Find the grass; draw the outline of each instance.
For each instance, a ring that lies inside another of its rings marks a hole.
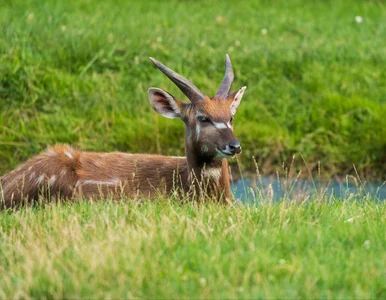
[[[159,201],[137,204],[129,201],[64,204],[22,209],[15,211],[3,212],[0,216],[0,269],[1,277],[0,298],[222,298],[279,298],[378,299],[386,297],[386,264],[385,243],[386,207],[384,202],[356,199],[341,201],[312,201],[302,204],[286,201],[278,203],[263,202],[256,206],[223,207],[214,204],[202,205],[197,208],[190,204],[182,205],[160,199]]]
[[[245,150],[240,162],[242,170],[254,169],[253,155],[264,176],[290,164],[294,173],[306,163],[309,173],[317,172],[320,164],[322,175],[346,174],[385,180],[386,169],[386,39],[386,4],[378,1],[241,1],[236,5],[234,1],[76,1],[0,0],[0,175],[52,143],[70,143],[87,150],[144,152],[183,155],[183,126],[179,122],[163,119],[151,110],[146,93],[149,86],[160,87],[183,99],[181,94],[147,59],[151,55],[189,78],[207,94],[214,95],[222,78],[225,52],[231,55],[236,74],[235,89],[247,84],[248,88],[236,117],[235,130]],[[263,202],[256,206],[181,205],[165,199],[142,204],[124,200],[120,202],[81,202],[25,208],[0,212],[0,298],[370,298],[386,298],[385,203],[356,197],[342,200],[311,199],[302,205],[291,200],[278,203]],[[362,16],[363,22],[357,23],[354,16]],[[302,159],[292,161],[297,152]]]
[[[1,2],[0,21],[0,173],[10,170],[30,156],[55,143],[70,143],[87,150],[144,152],[183,155],[183,126],[179,122],[163,119],[151,110],[146,93],[149,86],[161,87],[182,98],[181,94],[149,61],[148,57],[153,56],[189,78],[207,94],[214,95],[223,76],[225,52],[231,54],[236,74],[235,89],[247,84],[248,89],[236,117],[235,130],[244,148],[242,166],[244,170],[254,168],[251,156],[255,157],[264,174],[273,173],[284,164],[291,162],[294,153],[301,153],[314,173],[319,162],[326,177],[334,174],[355,175],[354,164],[360,176],[385,180],[386,152],[386,68],[386,45],[385,4],[379,1],[245,1],[236,4],[232,1],[61,1],[15,0]],[[303,160],[297,160],[294,167],[304,168]],[[363,18],[362,24],[355,21],[357,14]]]

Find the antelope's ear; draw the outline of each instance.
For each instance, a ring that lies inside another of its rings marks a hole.
[[[155,111],[161,115],[167,118],[181,118],[182,102],[175,98],[167,92],[161,89],[152,87],[148,91],[148,95],[150,103]]]
[[[232,102],[230,107],[232,115],[234,115],[235,114],[238,107],[240,103],[243,96],[244,92],[245,91],[247,87],[245,86],[236,92],[232,93],[231,97],[233,97],[233,102]]]

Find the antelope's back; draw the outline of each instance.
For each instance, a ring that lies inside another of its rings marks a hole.
[[[158,155],[116,153],[95,153],[83,152],[66,145],[57,145],[33,157],[21,166],[1,178],[0,193],[0,199],[5,207],[11,207],[37,200],[41,197],[55,199],[68,199],[76,197],[95,198],[104,198],[108,197],[117,198],[124,196],[131,197],[150,197],[160,193],[170,193],[172,189],[179,187],[184,188],[183,184],[187,182],[188,172],[186,159],[162,156]]]

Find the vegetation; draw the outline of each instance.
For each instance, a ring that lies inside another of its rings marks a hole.
[[[356,174],[386,180],[386,48],[385,3],[378,1],[240,1],[110,1],[0,0],[0,175],[52,143],[71,143],[85,150],[142,152],[183,155],[183,127],[180,122],[167,120],[152,112],[147,100],[147,89],[151,86],[160,87],[183,99],[177,88],[151,65],[147,57],[153,56],[190,79],[207,94],[214,95],[223,76],[225,52],[231,55],[236,74],[235,89],[247,84],[248,88],[236,117],[235,130],[245,149],[240,162],[241,169],[255,169],[254,156],[260,171],[266,175],[291,164],[294,172],[306,162],[310,173],[322,168],[321,175]],[[126,198],[119,202],[85,202],[50,204],[0,212],[0,298],[370,298],[386,298],[385,202],[349,195],[348,199],[328,200],[316,195],[314,199],[286,199],[275,204],[263,198],[258,205],[221,206],[214,204],[180,204],[172,199],[158,199],[138,204]],[[301,153],[301,159],[293,160],[294,153]]]
[[[0,298],[194,298],[277,298],[380,299],[386,297],[386,255],[384,249],[386,242],[386,207],[384,203],[369,200],[325,201],[311,201],[305,205],[288,202],[274,203],[264,202],[256,206],[227,207],[210,204],[197,207],[188,204],[182,205],[160,199],[160,201],[138,204],[126,200],[120,203],[105,202],[65,204],[23,209],[0,214],[0,269],[1,277]]]
[[[353,173],[353,163],[360,176],[365,175],[384,180],[386,172],[386,68],[386,48],[385,3],[378,1],[248,1],[235,3],[231,1],[76,1],[2,0],[0,14],[0,174],[14,167],[28,157],[44,149],[48,144],[71,143],[87,150],[144,152],[183,155],[183,127],[179,121],[166,120],[152,112],[147,100],[147,89],[151,86],[161,87],[182,98],[177,88],[151,65],[148,57],[153,56],[187,77],[209,95],[214,95],[223,76],[225,53],[229,53],[233,61],[236,74],[235,89],[247,84],[248,89],[236,118],[236,134],[242,142],[244,151],[242,165],[244,169],[253,168],[252,156],[256,157],[261,170],[267,175],[291,160],[294,153],[301,153],[312,171],[316,170],[319,161],[324,175]],[[297,160],[295,166],[303,166],[303,160]]]

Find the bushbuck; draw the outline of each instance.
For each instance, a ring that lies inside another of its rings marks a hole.
[[[179,157],[143,154],[133,154],[116,152],[104,153],[84,152],[67,145],[56,145],[33,157],[16,169],[1,178],[0,195],[6,208],[38,200],[39,196],[68,199],[79,197],[96,199],[110,197],[116,198],[124,196],[133,198],[154,197],[160,194],[167,195],[183,193],[191,198],[203,197],[226,203],[231,203],[230,177],[227,159],[241,153],[241,146],[233,132],[233,118],[240,103],[246,87],[230,93],[234,75],[230,58],[226,54],[225,75],[215,96],[211,98],[203,94],[193,83],[156,60],[150,58],[157,68],[165,74],[189,99],[191,103],[184,103],[160,88],[149,88],[148,97],[151,105],[156,112],[167,118],[179,118],[185,125],[185,157]]]

